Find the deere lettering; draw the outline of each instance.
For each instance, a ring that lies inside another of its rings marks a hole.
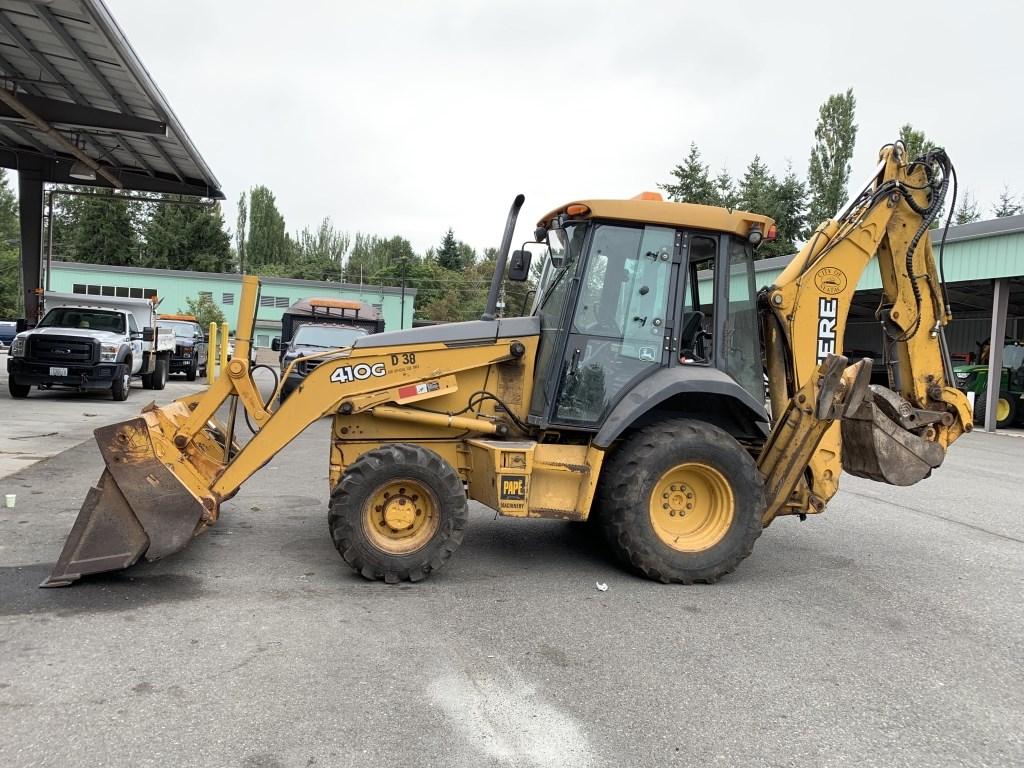
[[[338,383],[346,383],[359,380],[365,380],[371,377],[384,377],[387,373],[384,363],[364,364],[338,366],[331,374],[330,381]]]
[[[830,354],[834,354],[836,350],[836,332],[838,308],[838,299],[821,297],[819,303],[817,346],[817,355],[816,359],[819,364]]]

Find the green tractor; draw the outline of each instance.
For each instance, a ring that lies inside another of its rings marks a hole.
[[[999,396],[996,409],[996,428],[1003,428],[1018,424],[1024,424],[1024,357],[1024,346],[1021,342],[1005,343],[1003,354]],[[985,421],[988,380],[988,363],[957,366],[954,370],[957,388],[967,393],[974,393],[974,420],[976,424],[983,425]]]

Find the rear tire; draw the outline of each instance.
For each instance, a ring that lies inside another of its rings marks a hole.
[[[365,578],[393,583],[401,581],[419,581],[441,568],[461,543],[468,520],[468,505],[461,477],[444,459],[431,450],[412,444],[395,443],[363,454],[345,472],[333,491],[329,507],[329,526],[335,546],[345,561]]]
[[[996,428],[1004,428],[1012,426],[1017,418],[1018,404],[1016,397],[1007,392],[1000,392],[996,412],[997,417]],[[987,410],[987,404],[985,394],[980,392],[980,396],[975,398],[974,423],[984,427]]]
[[[641,429],[625,440],[602,470],[596,500],[597,521],[610,548],[623,564],[646,577],[666,583],[711,583],[731,572],[749,555],[763,528],[762,517],[766,507],[762,478],[750,454],[730,435],[714,425],[687,419],[672,419]]]
[[[127,401],[130,389],[130,380],[131,360],[121,365],[116,373],[111,389],[112,399],[116,401]]]
[[[152,375],[151,388],[158,391],[164,389],[168,380],[169,362],[166,357],[158,357],[155,362],[155,366]]]
[[[17,399],[27,398],[31,389],[31,385],[27,385],[17,384],[11,376],[8,380],[9,392],[12,398],[19,398]]]

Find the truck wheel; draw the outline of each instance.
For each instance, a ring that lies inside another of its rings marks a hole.
[[[12,398],[27,398],[31,389],[31,385],[17,384],[13,377],[9,377],[8,382],[9,388],[9,392]]]
[[[112,399],[116,401],[124,401],[128,399],[130,388],[130,376],[131,364],[129,360],[124,365],[120,366],[115,376],[111,389]]]
[[[197,380],[199,365],[197,356],[193,355],[186,371],[186,379],[191,382]]]
[[[1017,416],[1018,404],[1016,397],[1007,392],[1000,392],[996,406],[996,428],[1003,428],[1012,426]],[[974,422],[984,427],[987,410],[986,393],[982,392],[975,398],[974,417]]]
[[[154,370],[152,374],[152,384],[151,388],[154,390],[163,390],[168,380],[168,374],[169,362],[166,357],[158,357],[155,362]]]
[[[762,530],[762,517],[766,507],[761,474],[747,451],[724,430],[704,422],[675,418],[638,430],[621,445],[602,470],[596,499],[598,522],[611,549],[625,565],[647,577],[665,583],[711,583],[734,570],[749,554]]]
[[[397,443],[364,453],[346,471],[333,491],[329,507],[329,526],[334,544],[344,560],[365,578],[393,583],[401,581],[419,581],[441,568],[461,543],[468,520],[468,505],[462,481],[457,472],[435,452],[416,445]]]

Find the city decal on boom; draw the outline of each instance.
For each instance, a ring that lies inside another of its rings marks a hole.
[[[839,299],[834,297],[846,290],[848,282],[846,275],[841,269],[834,267],[824,267],[816,272],[814,278],[815,285],[824,295],[819,298],[818,309],[816,360],[819,364],[825,360],[828,355],[836,353],[836,335],[839,305]]]

